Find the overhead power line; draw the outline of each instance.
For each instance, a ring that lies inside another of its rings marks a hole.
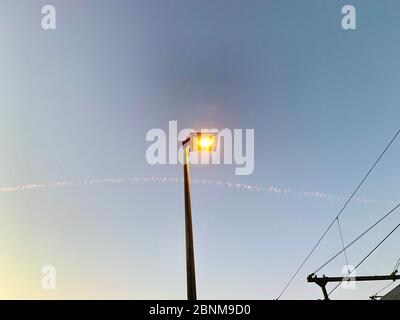
[[[400,204],[398,204],[388,212],[378,220],[372,225],[364,231],[346,246],[341,250],[338,252],[324,263],[317,269],[312,274],[316,274],[322,269],[335,259],[342,253],[353,245],[365,235],[379,224],[388,217],[400,207]]]
[[[397,282],[393,281],[392,282],[386,285],[381,289],[374,294],[371,298],[372,298],[376,299],[380,293],[384,291],[388,288],[390,287],[395,283]]]
[[[399,271],[398,270],[398,269],[400,265],[400,256],[393,270],[393,272]]]
[[[347,255],[345,246],[344,239],[340,223],[339,218],[335,219],[337,220],[338,227],[340,235],[341,241],[342,246],[346,264],[348,271],[349,274],[350,272],[349,267],[349,263]]]
[[[376,251],[392,234],[400,227],[400,222],[396,227],[389,232],[371,251],[358,263],[352,271],[351,273],[352,273],[360,267],[368,258],[368,257],[372,255],[372,253]],[[344,281],[340,282],[329,292],[328,296],[332,294],[340,285],[340,284]]]
[[[400,128],[390,141],[382,152],[364,177],[353,192],[335,217],[323,233],[319,240],[316,243],[306,257],[292,276],[279,295],[277,299],[278,301],[283,294],[284,294],[290,285],[296,277],[305,264],[307,262],[326,235],[332,227],[337,219],[341,216],[342,213],[354,196],[358,191],[379,162],[389,148],[396,139],[400,132]]]
[[[378,295],[382,292],[386,290],[386,289],[390,287],[395,283],[396,283],[395,280],[390,283],[386,285],[381,289],[375,293],[375,294],[370,297],[371,299],[375,299],[379,297]],[[398,272],[398,268],[400,264],[400,256],[396,263],[392,272],[394,274]]]

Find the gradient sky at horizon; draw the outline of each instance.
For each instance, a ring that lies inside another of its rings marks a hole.
[[[192,178],[323,192],[347,198],[399,127],[400,107],[400,45],[398,39],[400,2],[394,1],[292,1],[184,0],[50,1],[57,9],[57,30],[41,30],[41,9],[48,1],[1,0],[0,8],[0,187],[37,183],[123,177],[182,177],[182,167],[177,165],[153,166],[146,163],[146,132],[153,128],[168,129],[168,120],[177,120],[179,128],[255,128],[255,172],[249,176],[234,176],[234,166],[192,166]],[[63,298],[182,299],[186,298],[183,187],[180,183],[140,182],[41,189],[21,192],[0,192],[0,298]],[[192,188],[198,294],[201,299],[275,299],[297,267],[345,201],[272,194],[194,184]],[[357,196],[378,201],[367,204],[352,202],[343,214],[342,228],[347,243],[391,208],[387,201],[398,201],[400,142],[396,141]],[[342,246],[336,226],[282,298],[321,299],[320,288],[306,283],[306,277]],[[360,269],[359,274],[390,273],[398,257],[397,246],[400,234],[396,233]],[[350,263],[355,264],[398,223],[399,217],[394,215],[348,252]],[[357,290],[338,290],[332,298],[366,299],[385,284],[359,284]],[[40,267],[52,263],[57,269],[57,291],[42,291]],[[357,8],[357,30],[345,31],[341,28],[341,7],[350,3]],[[345,260],[340,257],[323,272],[338,276]]]

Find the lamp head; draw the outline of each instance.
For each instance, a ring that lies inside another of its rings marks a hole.
[[[192,133],[190,136],[190,151],[199,152],[215,152],[217,147],[218,135],[217,133],[201,132],[195,132],[197,133]]]

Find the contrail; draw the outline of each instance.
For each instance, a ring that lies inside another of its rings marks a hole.
[[[13,192],[32,191],[40,189],[83,186],[85,185],[106,184],[115,184],[136,182],[139,183],[158,182],[173,183],[183,183],[183,179],[174,177],[126,177],[124,178],[109,178],[93,179],[71,182],[63,181],[52,183],[41,183],[12,186],[6,186],[0,187],[0,192],[4,193],[9,192]],[[218,186],[226,188],[271,194],[283,195],[287,195],[300,198],[306,198],[341,201],[343,197],[336,195],[318,191],[298,191],[286,188],[281,188],[273,186],[265,187],[254,185],[228,182],[224,182],[219,180],[199,179],[193,179],[190,181],[194,184],[205,184]],[[356,197],[354,201],[365,204],[376,203],[379,201]]]

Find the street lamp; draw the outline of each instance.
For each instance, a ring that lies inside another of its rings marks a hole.
[[[185,140],[182,143],[184,155],[184,190],[185,212],[185,227],[186,249],[186,260],[187,282],[187,296],[188,300],[196,300],[197,298],[196,290],[195,267],[194,252],[192,219],[191,206],[190,183],[189,162],[190,156],[190,152],[212,152],[216,151],[217,143],[217,133],[208,133],[196,132],[198,133],[193,133]]]

